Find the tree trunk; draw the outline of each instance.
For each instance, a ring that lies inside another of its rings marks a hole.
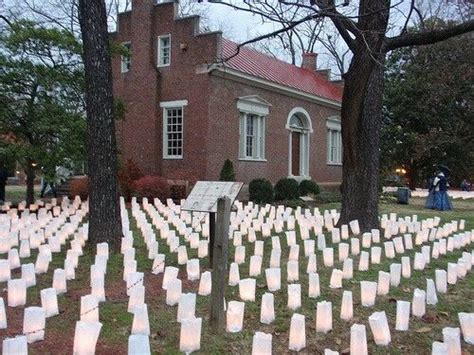
[[[379,63],[371,65],[362,62],[370,60],[361,56],[360,60],[354,60],[345,79],[345,86],[343,104],[341,112],[343,143],[343,177],[342,188],[343,194],[340,224],[346,224],[352,220],[358,220],[362,231],[369,231],[373,228],[378,228],[379,174],[379,166],[380,152],[379,147],[382,107],[383,81],[383,64]]]
[[[84,50],[83,55],[85,70],[85,82],[87,122],[87,151],[89,178],[89,240],[94,244],[107,241],[112,249],[118,250],[122,234],[117,175],[117,152],[113,111],[113,101],[112,72],[105,4],[103,0],[79,0],[79,13]]]
[[[418,174],[416,167],[413,165],[411,165],[407,167],[406,172],[407,170],[406,177],[408,180],[408,187],[412,190],[414,191],[416,189],[417,181],[417,172]]]
[[[389,14],[390,0],[381,0],[373,1],[365,0],[360,2],[359,13],[360,19],[358,26],[363,35],[355,39],[352,60],[348,71],[344,76],[345,83],[341,111],[341,121],[343,141],[343,160],[342,205],[339,225],[348,223],[353,220],[358,220],[361,232],[370,231],[370,229],[379,227],[378,216],[379,186],[380,134],[382,117],[385,56],[384,44]]]
[[[34,203],[35,199],[34,192],[34,183],[35,175],[34,168],[32,165],[32,161],[28,160],[27,163],[25,170],[26,178],[26,199],[27,207]]]

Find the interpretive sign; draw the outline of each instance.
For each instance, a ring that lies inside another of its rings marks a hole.
[[[221,197],[227,197],[231,200],[231,204],[235,200],[243,185],[243,183],[239,182],[206,181],[205,181],[198,181],[184,203],[181,207],[182,210],[204,212],[217,212],[217,200]]]

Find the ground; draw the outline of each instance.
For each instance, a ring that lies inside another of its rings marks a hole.
[[[6,188],[6,195],[5,193],[6,200],[11,202],[15,205],[16,205],[20,202],[26,199],[26,187],[23,185],[7,185]],[[41,185],[35,185],[34,188],[35,194],[35,198],[39,198],[39,197],[41,190]]]
[[[307,299],[307,284],[306,264],[302,247],[300,253],[300,282],[302,286],[302,307],[295,312],[306,315],[306,326],[307,346],[301,353],[322,354],[326,347],[341,352],[349,351],[350,327],[353,323],[366,323],[369,354],[430,354],[432,341],[442,341],[442,327],[459,327],[458,312],[474,312],[474,272],[470,273],[454,286],[449,286],[448,294],[438,294],[439,302],[437,306],[427,306],[427,315],[422,319],[411,317],[409,332],[394,331],[396,299],[411,300],[415,288],[425,289],[426,278],[434,278],[435,268],[447,268],[447,261],[455,263],[464,250],[458,250],[431,262],[424,271],[412,271],[412,278],[403,280],[398,288],[391,288],[388,296],[377,296],[376,306],[369,308],[361,307],[359,281],[364,280],[376,281],[379,269],[388,271],[390,263],[384,257],[381,264],[364,273],[357,271],[358,257],[354,261],[354,280],[343,281],[344,289],[353,291],[354,305],[354,317],[349,323],[339,319],[339,309],[343,289],[329,289],[330,269],[323,268],[321,252],[318,252],[318,270],[321,286],[321,298]],[[257,278],[256,303],[246,302],[243,331],[235,334],[225,333],[223,337],[212,336],[209,331],[208,315],[209,297],[197,296],[196,317],[203,317],[203,324],[200,354],[221,354],[225,353],[248,354],[251,350],[253,333],[260,331],[273,334],[273,350],[275,354],[288,353],[288,336],[291,316],[293,312],[287,309],[286,264],[288,253],[283,251],[281,260],[282,270],[282,286],[280,291],[274,292],[276,320],[271,326],[259,323],[259,306],[262,294],[267,291],[264,273]],[[150,342],[153,353],[178,354],[180,327],[176,320],[177,307],[165,306],[165,293],[161,288],[162,275],[154,275],[150,273],[152,261],[148,259],[143,237],[130,213],[131,227],[133,231],[138,271],[145,271],[146,300],[151,330]],[[97,354],[127,353],[127,340],[130,333],[133,317],[127,310],[126,284],[122,280],[122,255],[110,255],[106,278],[106,290],[107,302],[100,304],[100,320],[103,324],[97,347]],[[70,354],[72,350],[75,324],[79,317],[80,297],[89,293],[89,268],[93,260],[92,252],[88,251],[80,259],[75,281],[68,281],[68,293],[59,297],[60,315],[47,319],[45,340],[29,345],[30,353]],[[423,199],[411,199],[409,206],[386,203],[380,205],[380,213],[396,212],[401,216],[418,214],[419,219],[436,216],[441,216],[443,222],[462,219],[466,220],[467,229],[474,229],[474,201],[454,201],[455,211],[439,212],[423,209]],[[393,340],[389,347],[375,346],[367,319],[372,312],[386,310]],[[48,274],[37,275],[38,286],[28,289],[28,305],[40,305],[39,290],[52,286],[52,273],[55,268],[62,268],[65,252],[54,255]],[[329,334],[315,333],[315,315],[316,303],[322,300],[331,301],[333,305],[333,329]],[[0,329],[0,338],[21,333],[23,308],[7,308],[9,326],[7,331]],[[183,292],[197,292],[199,281],[186,281],[185,267],[180,267],[180,277],[183,281]],[[248,261],[253,252],[253,245],[246,244],[247,263],[240,265],[241,279],[248,276]],[[166,253],[166,265],[176,264],[176,255],[170,255],[167,246],[160,242],[160,253]],[[272,241],[266,240],[262,271],[268,267]],[[227,287],[226,300],[239,300],[238,287]],[[474,347],[462,342],[464,354],[474,353]],[[319,205],[320,210],[339,208],[337,203]],[[6,300],[6,283],[1,283],[2,297]],[[235,250],[231,246],[228,260],[233,261]],[[207,261],[201,261],[201,272],[208,268]],[[188,250],[189,258],[197,256],[195,250]],[[286,248],[286,239],[281,237],[282,249]],[[36,258],[35,252],[29,261],[34,262]],[[400,262],[399,256],[390,262]],[[335,267],[342,268],[341,263],[336,262]],[[20,277],[18,270],[14,277]],[[407,255],[413,256],[414,250]],[[470,246],[465,251],[472,251]]]

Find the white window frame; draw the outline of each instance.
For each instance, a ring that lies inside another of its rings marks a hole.
[[[265,116],[261,116],[253,113],[240,112],[240,128],[239,151],[239,160],[256,161],[266,161],[265,156]],[[254,122],[252,145],[252,155],[247,154],[248,146],[247,142],[248,140],[248,121],[250,117],[254,118]]]
[[[266,116],[268,116],[271,104],[256,95],[251,95],[249,96],[240,97],[237,102],[237,108],[239,112],[239,160],[246,161],[258,161],[263,162],[267,161],[265,155]],[[253,142],[252,155],[247,155],[247,132],[248,126],[247,126],[249,117],[255,117],[255,125],[253,133],[254,138]]]
[[[330,118],[326,121],[327,133],[327,165],[342,165],[342,135],[340,119],[334,117]]]
[[[171,160],[176,159],[183,159],[184,153],[184,109],[188,104],[188,100],[178,100],[172,101],[160,102],[160,106],[163,110],[163,133],[162,137],[163,145],[163,159]],[[168,126],[168,116],[167,114],[169,109],[181,109],[181,136],[181,155],[172,155],[168,154]]]
[[[128,58],[128,64],[125,56],[121,55],[121,73],[125,73],[129,72],[131,65],[131,52],[130,55]],[[131,42],[129,41],[125,42],[122,42],[121,45],[126,46],[128,46],[130,52],[131,50]]]
[[[157,53],[157,67],[165,67],[170,66],[171,62],[171,34],[168,34],[164,35],[158,36]],[[169,40],[169,44],[168,48],[169,52],[168,59],[168,63],[163,63],[162,58],[162,51],[163,49],[161,43],[163,38],[168,38]]]

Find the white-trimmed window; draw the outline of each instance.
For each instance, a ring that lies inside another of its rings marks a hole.
[[[265,146],[264,142],[265,130],[265,117],[252,114],[240,112],[240,159],[257,160],[261,160],[265,159]]]
[[[250,96],[240,97],[237,102],[237,107],[239,111],[239,159],[244,160],[253,160],[260,161],[265,160],[265,125],[266,117],[269,113],[270,104],[256,95],[252,95]]]
[[[183,159],[184,141],[184,108],[187,104],[187,100],[161,102],[159,106],[163,108],[163,159]]]
[[[327,163],[335,165],[342,165],[342,142],[341,125],[339,119],[332,118],[327,120],[326,127],[327,125]]]
[[[129,42],[125,42],[121,44],[128,50],[128,51],[127,55],[122,55],[121,58],[121,73],[125,73],[129,71],[131,66],[131,43]]]
[[[167,35],[159,36],[158,39],[158,58],[157,65],[160,67],[164,66],[168,66],[170,65],[171,53],[171,35]]]
[[[306,178],[310,178],[309,172],[310,142],[310,135],[313,131],[311,118],[308,112],[303,107],[295,107],[290,111],[287,119],[286,128],[289,132],[288,149],[288,176],[297,179]]]

